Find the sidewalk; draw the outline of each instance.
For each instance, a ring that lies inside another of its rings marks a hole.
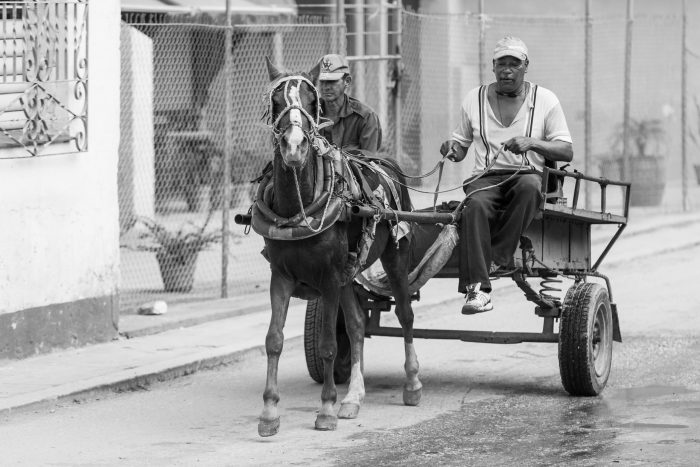
[[[120,339],[108,343],[61,351],[21,360],[0,360],[0,414],[47,402],[92,395],[105,391],[127,390],[193,373],[200,370],[236,362],[254,354],[264,355],[264,342],[269,322],[269,298],[266,293],[169,307],[167,314],[155,316],[126,315],[120,322]],[[608,265],[663,251],[700,244],[700,212],[671,214],[654,214],[641,211],[632,211],[628,226],[603,263],[601,271]],[[420,301],[413,304],[416,313],[439,304],[456,307],[463,297],[455,292],[455,284],[448,280],[435,280],[428,283],[431,293],[423,293]],[[305,301],[293,299],[285,328],[285,341],[298,340],[303,336]],[[615,226],[595,226],[592,230],[593,261],[617,230]],[[498,289],[510,284],[496,283]]]

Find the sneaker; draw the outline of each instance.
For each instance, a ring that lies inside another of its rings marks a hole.
[[[496,263],[492,261],[489,271],[489,277],[503,277],[511,275],[519,269],[512,266],[503,266]]]
[[[469,285],[466,297],[466,302],[462,309],[462,314],[469,315],[489,311],[493,309],[489,293],[480,290],[480,283]]]

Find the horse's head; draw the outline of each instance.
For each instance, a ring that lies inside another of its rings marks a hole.
[[[268,111],[272,122],[272,129],[284,163],[290,167],[303,167],[306,163],[313,134],[317,129],[320,112],[320,104],[317,90],[314,85],[320,69],[318,64],[308,73],[293,74],[280,70],[267,59],[267,64],[270,81],[269,107]]]

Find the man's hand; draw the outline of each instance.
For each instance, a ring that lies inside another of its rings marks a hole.
[[[573,155],[573,151],[572,144],[568,142],[559,140],[549,141],[545,141],[530,137],[519,136],[510,139],[503,144],[504,149],[516,154],[523,154],[528,151],[533,151],[552,161],[571,162]]]
[[[528,151],[534,149],[534,142],[532,138],[523,136],[519,136],[510,139],[504,143],[504,149],[509,151],[515,154],[523,154]]]
[[[442,155],[455,162],[460,162],[465,158],[466,154],[465,148],[460,144],[456,141],[452,140],[447,140],[441,144],[440,151]]]

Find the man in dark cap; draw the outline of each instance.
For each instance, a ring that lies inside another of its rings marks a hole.
[[[440,151],[452,161],[459,162],[469,155],[475,159],[474,177],[480,177],[465,187],[467,198],[463,212],[460,245],[461,264],[458,291],[466,294],[466,302],[462,309],[464,315],[492,310],[490,277],[498,277],[513,273],[513,259],[520,237],[535,216],[541,199],[541,176],[545,165],[558,161],[569,162],[573,159],[572,140],[559,100],[552,91],[524,80],[529,64],[528,49],[522,40],[507,35],[497,43],[493,58],[493,71],[496,79],[493,83],[475,88],[468,93],[461,106],[461,119],[450,140],[443,142]]]
[[[321,101],[322,116],[333,121],[333,126],[321,129],[321,134],[330,142],[344,150],[359,150],[368,155],[375,155],[381,145],[382,135],[381,126],[377,114],[368,106],[346,94],[352,82],[352,78],[347,60],[343,56],[335,54],[328,54],[321,58],[320,63],[319,86]]]

